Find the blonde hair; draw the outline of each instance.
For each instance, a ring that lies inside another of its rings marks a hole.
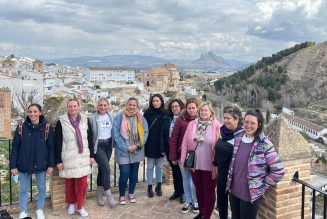
[[[200,111],[204,106],[208,106],[209,109],[211,113],[211,118],[214,118],[215,117],[215,113],[212,106],[211,102],[207,101],[202,103],[201,104],[199,107],[198,112],[198,116],[200,119]]]
[[[105,101],[108,105],[109,106],[110,105],[108,99],[106,97],[102,97],[98,99],[100,100],[97,101],[97,105],[101,104],[100,103],[100,102]]]

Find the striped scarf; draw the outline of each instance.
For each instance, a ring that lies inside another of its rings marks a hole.
[[[125,139],[129,139],[131,143],[132,142],[137,142],[138,139],[139,141],[141,145],[139,145],[143,148],[145,143],[144,140],[144,132],[143,121],[141,113],[138,111],[133,114],[129,113],[125,108],[122,113],[122,121],[120,129],[120,132],[121,136]]]

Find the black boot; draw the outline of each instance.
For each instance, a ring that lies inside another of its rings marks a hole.
[[[153,190],[152,189],[152,185],[148,185],[147,194],[148,197],[151,198],[154,196]]]
[[[155,193],[156,191],[157,196],[162,196],[161,184],[163,183],[159,182],[158,182],[155,188]]]

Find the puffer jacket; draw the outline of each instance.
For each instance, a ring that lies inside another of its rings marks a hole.
[[[43,116],[40,116],[40,120],[39,124],[35,125],[31,123],[30,119],[27,117],[22,126],[22,130],[21,137],[17,128],[13,139],[10,160],[10,168],[13,169],[17,168],[19,172],[29,174],[46,171],[48,167],[55,167],[55,149],[54,136],[53,131],[50,125],[49,130],[47,137],[45,133],[47,121]]]
[[[186,131],[188,124],[193,120],[195,120],[189,118],[184,115],[182,115],[178,118],[177,119],[175,125],[173,129],[171,137],[169,140],[169,157],[171,161],[176,161],[180,159],[181,155],[181,148],[183,140],[184,135]]]
[[[262,197],[267,189],[271,186],[277,185],[275,184],[282,179],[285,173],[284,166],[275,149],[271,141],[262,133],[261,134],[258,139],[254,142],[249,156],[248,167],[248,180],[251,202],[257,200]],[[233,155],[230,165],[229,169],[227,182],[226,187],[226,191],[230,191],[233,178],[234,162],[244,134],[245,134],[245,130],[235,136]]]

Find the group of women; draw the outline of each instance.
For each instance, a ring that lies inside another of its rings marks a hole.
[[[19,174],[21,219],[27,217],[27,196],[31,176],[35,173],[38,190],[38,201],[36,214],[38,219],[44,218],[43,211],[46,187],[46,172],[50,175],[56,165],[59,171],[59,176],[65,179],[66,201],[69,205],[67,214],[79,213],[83,217],[89,216],[84,206],[87,188],[87,177],[91,172],[91,167],[96,161],[98,165],[97,186],[97,203],[101,206],[106,205],[102,195],[106,195],[108,205],[112,207],[118,204],[126,205],[126,191],[128,182],[128,202],[136,203],[135,188],[138,178],[139,163],[147,157],[147,195],[150,199],[155,195],[162,196],[163,161],[166,156],[172,169],[174,186],[174,192],[168,200],[178,199],[181,203],[185,202],[182,213],[192,211],[197,214],[194,218],[210,218],[215,206],[217,195],[217,207],[221,219],[228,219],[228,203],[230,203],[233,219],[254,219],[265,191],[282,179],[284,172],[283,165],[277,154],[273,145],[263,133],[264,121],[262,114],[259,110],[251,110],[245,113],[244,122],[240,109],[235,106],[228,106],[223,109],[224,126],[217,119],[209,101],[201,104],[194,98],[187,99],[185,104],[179,99],[172,99],[165,110],[164,100],[161,94],[153,94],[150,99],[149,106],[142,116],[138,101],[135,97],[129,98],[125,108],[115,117],[109,109],[109,104],[106,98],[99,98],[97,112],[88,117],[81,113],[79,102],[75,99],[70,99],[67,104],[67,113],[59,117],[54,134],[41,112],[41,107],[37,104],[31,104],[28,108],[28,115],[25,121],[17,127],[13,142],[10,160],[11,175]],[[110,190],[110,170],[109,161],[115,146],[115,160],[119,167],[119,200],[116,201]],[[194,159],[191,167],[185,163],[189,163],[190,153]],[[156,185],[153,192],[154,172]]]

